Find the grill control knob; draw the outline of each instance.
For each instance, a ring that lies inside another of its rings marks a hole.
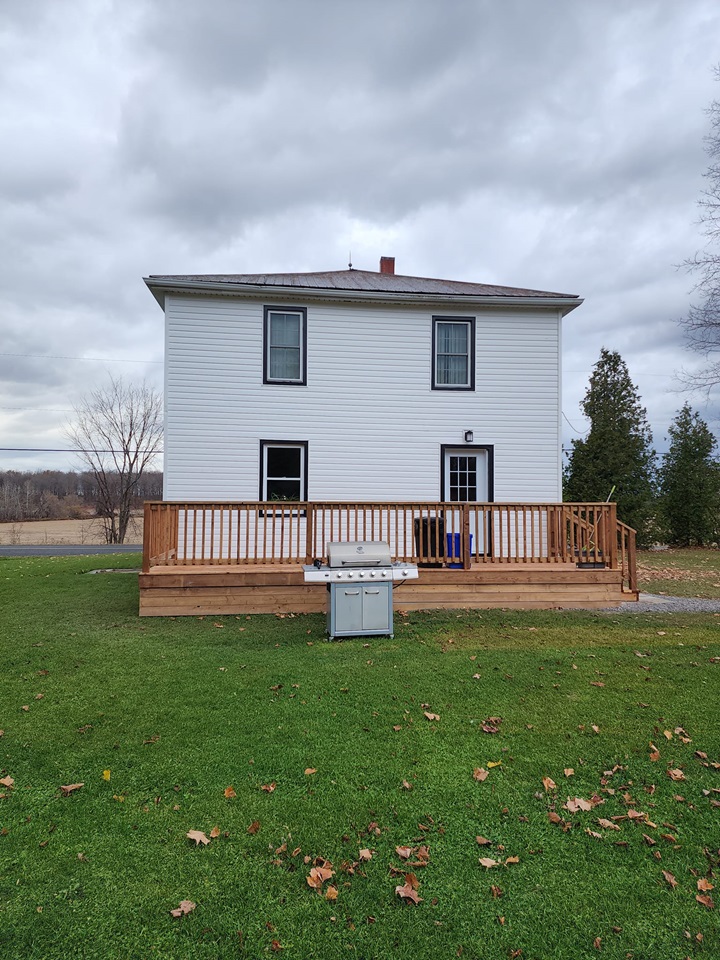
[[[354,576],[354,574],[350,572],[349,574],[348,572],[348,579],[352,579]]]
[[[362,578],[365,576],[365,573],[361,571],[358,575],[361,579]]]
[[[371,571],[370,573],[370,577],[373,578],[376,576],[376,572],[375,571]]]
[[[402,571],[403,576],[409,576],[410,571],[406,569]]]
[[[386,578],[388,575],[387,571],[382,571],[381,576],[384,578]]]

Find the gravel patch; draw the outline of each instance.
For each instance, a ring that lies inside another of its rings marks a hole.
[[[616,607],[606,609],[621,613],[720,613],[720,600],[705,599],[684,597],[671,597],[644,593],[640,593],[638,602],[625,602]]]

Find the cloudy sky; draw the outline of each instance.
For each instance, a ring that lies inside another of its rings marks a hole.
[[[556,290],[582,295],[586,303],[567,318],[564,336],[564,405],[568,440],[587,429],[578,406],[602,346],[621,352],[646,406],[658,449],[664,449],[667,426],[685,398],[672,378],[679,369],[698,366],[675,322],[689,304],[693,280],[676,266],[703,245],[696,202],[704,186],[706,109],[720,94],[713,70],[720,60],[720,4],[713,0],[269,0],[0,0],[0,447],[64,448],[63,427],[79,397],[112,374],[162,384],[162,313],[140,279],[151,273],[255,272],[345,269],[350,251],[355,268],[376,269],[380,255],[395,256],[397,273]],[[0,469],[70,468],[69,454],[0,452]],[[692,400],[718,432],[720,398]]]

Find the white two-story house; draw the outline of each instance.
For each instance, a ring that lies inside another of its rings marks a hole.
[[[572,521],[561,505],[561,329],[563,318],[583,302],[576,295],[396,274],[394,258],[382,257],[378,271],[351,269],[318,273],[149,276],[144,280],[165,313],[165,384],[164,501],[146,512],[145,568],[192,565],[195,570],[231,565],[298,564],[321,554],[328,538],[388,540],[395,557],[432,562],[469,574],[473,565],[501,562],[567,564],[591,553],[596,566],[610,566],[609,540],[615,537],[614,517],[595,509]],[[432,539],[418,542],[419,523],[436,525]]]
[[[325,273],[148,277],[145,281],[166,313],[165,416],[165,498],[171,500],[404,500],[551,502],[561,500],[561,321],[583,301],[574,295],[396,275],[393,258],[382,258],[379,272],[352,269]]]

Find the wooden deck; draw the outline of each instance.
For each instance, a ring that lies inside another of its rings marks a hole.
[[[394,609],[512,608],[529,609],[612,606],[637,597],[634,531],[616,520],[615,504],[265,503],[210,504],[161,502],[145,505],[143,572],[140,577],[140,616],[163,616],[324,612],[327,605],[326,584],[305,584],[301,565],[324,555],[325,543],[335,540],[382,540],[390,544],[393,559],[420,564],[419,578],[395,585]]]
[[[503,564],[481,564],[469,569],[421,569],[419,578],[396,585],[393,593],[395,610],[508,608],[517,609],[587,608],[609,607],[637,597],[637,593],[623,590],[621,572],[606,569],[579,570],[575,564],[520,569]],[[224,566],[185,568],[173,566],[154,567],[152,572],[140,575],[140,616],[234,615],[264,613],[323,613],[327,606],[327,589],[325,584],[304,584],[301,565],[279,569],[271,564],[250,567]]]

